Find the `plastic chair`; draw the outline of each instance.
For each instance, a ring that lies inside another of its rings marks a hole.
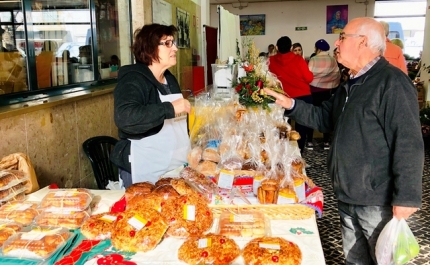
[[[113,181],[118,181],[118,169],[110,160],[110,154],[114,146],[119,140],[109,136],[97,136],[87,139],[83,144],[83,149],[89,159],[91,163],[95,178],[97,183],[98,189],[105,189],[110,180]]]

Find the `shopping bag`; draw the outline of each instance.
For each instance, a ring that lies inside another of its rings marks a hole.
[[[410,260],[418,255],[419,251],[419,246],[412,232],[404,219],[399,220],[394,217],[386,224],[378,238],[375,251],[376,256],[378,265],[402,265],[406,263]]]

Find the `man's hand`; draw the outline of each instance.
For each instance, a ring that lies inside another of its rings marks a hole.
[[[275,103],[283,107],[283,108],[290,109],[292,106],[292,99],[286,96],[276,92],[270,89],[264,88],[264,92],[268,95],[269,95],[275,98],[276,99]]]
[[[184,113],[184,112],[189,113],[191,109],[191,105],[189,101],[185,99],[181,98],[176,100],[175,100],[172,102],[171,102],[174,108],[175,112],[175,114],[179,114]]]
[[[397,218],[399,221],[402,217],[403,218],[406,220],[411,215],[416,212],[419,208],[411,207],[397,206],[393,206],[393,216]]]

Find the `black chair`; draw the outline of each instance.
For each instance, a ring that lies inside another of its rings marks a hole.
[[[110,160],[110,154],[114,146],[119,140],[109,136],[98,136],[87,139],[83,144],[83,149],[90,161],[96,180],[98,188],[104,190],[109,182],[109,180],[114,181],[118,181],[118,169]]]

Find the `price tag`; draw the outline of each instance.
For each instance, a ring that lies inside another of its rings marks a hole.
[[[254,216],[251,214],[238,214],[240,215],[231,214],[230,217],[230,222],[254,222]]]
[[[69,190],[64,190],[55,192],[54,195],[56,197],[68,197],[76,195],[78,193],[76,189],[71,189]]]
[[[98,219],[104,221],[111,223],[115,221],[117,217],[109,215],[104,215]]]
[[[31,231],[27,233],[23,233],[21,236],[21,239],[31,241],[38,241],[44,238],[46,234],[47,233],[32,231]]]
[[[211,238],[201,238],[203,239],[199,239],[198,242],[198,248],[203,248],[210,247],[211,245]]]
[[[31,206],[32,208],[32,204],[17,204],[19,205],[15,205],[17,206],[16,209],[13,209],[19,211],[24,211],[30,208]]]
[[[142,229],[147,224],[148,220],[138,215],[134,215],[131,219],[128,220],[128,224],[130,225],[138,231]]]
[[[260,242],[259,245],[260,248],[271,249],[276,250],[280,250],[280,245],[277,243],[270,243]]]
[[[183,213],[183,217],[185,220],[194,221],[195,221],[195,216],[196,212],[195,205],[184,205]]]
[[[222,170],[221,169],[218,181],[218,185],[220,188],[231,189],[233,188],[234,175],[234,171]]]

